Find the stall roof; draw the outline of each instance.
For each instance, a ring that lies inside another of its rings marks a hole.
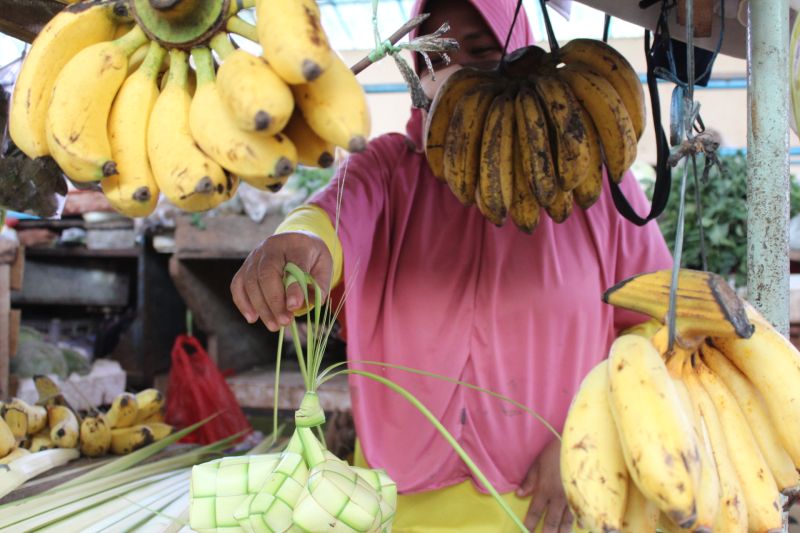
[[[551,0],[548,5],[555,3],[558,13],[548,6],[556,35],[561,40],[568,40],[579,36],[598,37],[602,34],[603,19],[606,12],[614,16],[610,33],[612,38],[638,37],[642,35],[642,27],[653,29],[658,19],[660,0],[649,7],[641,9],[639,0],[584,0],[573,2],[566,0]],[[372,13],[372,0],[318,0],[323,16],[323,23],[330,36],[333,45],[338,49],[364,49],[373,46],[371,17]],[[725,8],[725,37],[721,53],[744,58],[746,51],[746,30],[737,17],[740,13],[740,0],[723,0]],[[388,35],[400,25],[400,21],[406,20],[414,0],[380,0],[378,18],[381,35]],[[537,40],[544,40],[545,33],[539,0],[524,0],[523,4],[527,12]],[[694,41],[697,46],[714,49],[721,25],[715,20],[713,37]],[[670,22],[672,36],[681,39],[685,33],[685,29],[677,25],[673,16]],[[561,15],[569,13],[569,19]],[[721,4],[717,4],[718,14]],[[800,0],[792,4],[800,4]]]
[[[372,0],[318,0],[325,28],[334,47],[341,50],[354,49],[367,49],[373,47],[372,26]],[[560,39],[569,39],[579,36],[602,36],[604,13],[583,4],[575,3],[571,7],[569,20],[549,9],[556,33]],[[380,0],[378,14],[379,30],[382,36],[387,36],[394,32],[410,15],[414,0]],[[524,0],[524,5],[537,39],[545,39],[544,25],[540,13],[541,8],[538,0]],[[643,29],[620,20],[616,20],[611,23],[611,38],[640,37]]]

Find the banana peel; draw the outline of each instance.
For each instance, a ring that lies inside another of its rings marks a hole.
[[[713,273],[688,269],[680,269],[676,299],[676,331],[682,336],[689,337],[696,336],[731,337],[748,338],[752,336],[754,328],[747,315],[744,302],[721,276]],[[628,278],[608,289],[603,296],[603,301],[614,306],[644,314],[666,323],[669,309],[669,299],[672,270],[661,270]]]

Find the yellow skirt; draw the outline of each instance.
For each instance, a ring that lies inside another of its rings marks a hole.
[[[518,527],[513,523],[491,495],[478,492],[470,481],[465,481],[453,486],[427,492],[398,496],[397,513],[391,529],[396,533],[444,533],[457,531],[463,533],[510,533],[519,531]],[[502,495],[516,515],[523,521],[530,505],[530,498],[519,498],[514,492]],[[357,440],[353,462],[355,466],[369,468],[362,453],[360,444]],[[541,530],[542,522],[535,530]]]

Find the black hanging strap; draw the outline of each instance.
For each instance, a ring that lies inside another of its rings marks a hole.
[[[666,207],[670,192],[671,184],[671,168],[666,164],[669,157],[669,145],[662,125],[660,101],[653,65],[650,32],[645,30],[645,53],[647,64],[647,81],[650,97],[657,148],[656,179],[650,212],[645,218],[636,213],[621,190],[618,184],[609,178],[610,187],[613,201],[619,213],[625,218],[638,226],[643,226],[660,215]]]

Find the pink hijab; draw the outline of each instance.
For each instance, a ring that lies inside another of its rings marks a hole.
[[[494,34],[498,43],[502,46],[505,42],[510,27],[512,23],[517,0],[468,0],[479,11]],[[508,46],[507,53],[534,43],[534,38],[525,9],[521,6]],[[423,121],[423,112],[418,109],[412,109],[410,117],[406,127],[407,136],[413,141],[419,151],[424,151],[424,146],[422,141]],[[416,0],[410,16],[414,17],[424,12],[425,5],[431,0]],[[419,54],[413,54],[415,71],[419,72],[421,67]],[[409,35],[409,39],[417,36],[416,28]]]

